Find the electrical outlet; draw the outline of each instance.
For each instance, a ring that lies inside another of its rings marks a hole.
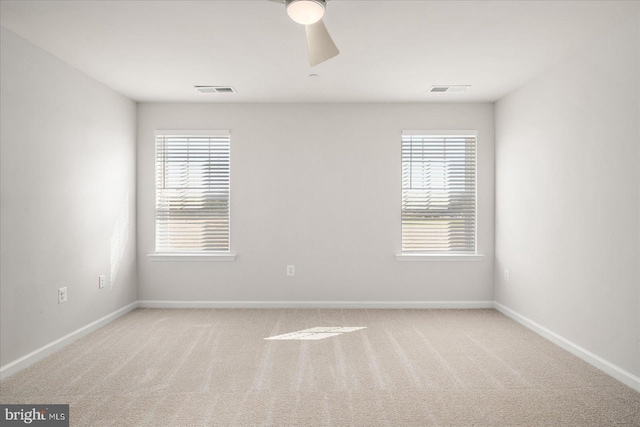
[[[58,304],[66,303],[67,301],[67,287],[63,287],[58,289]]]
[[[509,282],[510,278],[510,274],[508,269],[505,269],[504,272],[504,280],[505,282]]]
[[[287,276],[295,276],[295,266],[293,265],[287,265],[286,272]]]
[[[104,275],[100,275],[99,278],[99,289],[103,289],[105,286],[105,277]]]

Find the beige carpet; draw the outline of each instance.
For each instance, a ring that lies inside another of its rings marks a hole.
[[[95,332],[0,384],[1,403],[67,403],[71,404],[71,426],[461,426],[640,426],[640,394],[629,388],[493,310],[181,310],[139,309]],[[267,337],[319,326],[367,326],[362,330],[320,340],[263,340]]]

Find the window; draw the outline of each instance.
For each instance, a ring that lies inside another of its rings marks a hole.
[[[188,132],[157,132],[156,137],[156,234],[155,249],[157,254],[212,254],[229,252],[230,228],[230,136],[228,131]]]
[[[402,139],[402,254],[476,254],[476,132],[419,132],[403,132]]]

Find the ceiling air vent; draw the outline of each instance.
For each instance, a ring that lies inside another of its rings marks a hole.
[[[471,85],[442,85],[438,86],[432,86],[429,92],[434,93],[463,93],[467,91],[467,88]]]
[[[205,94],[215,93],[219,94],[230,93],[237,93],[237,91],[231,86],[195,86],[196,90],[200,93]]]

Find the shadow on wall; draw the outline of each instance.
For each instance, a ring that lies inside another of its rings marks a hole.
[[[114,285],[121,262],[124,255],[130,231],[130,213],[129,192],[127,192],[126,197],[119,214],[110,241],[111,250],[110,255],[110,287]]]

